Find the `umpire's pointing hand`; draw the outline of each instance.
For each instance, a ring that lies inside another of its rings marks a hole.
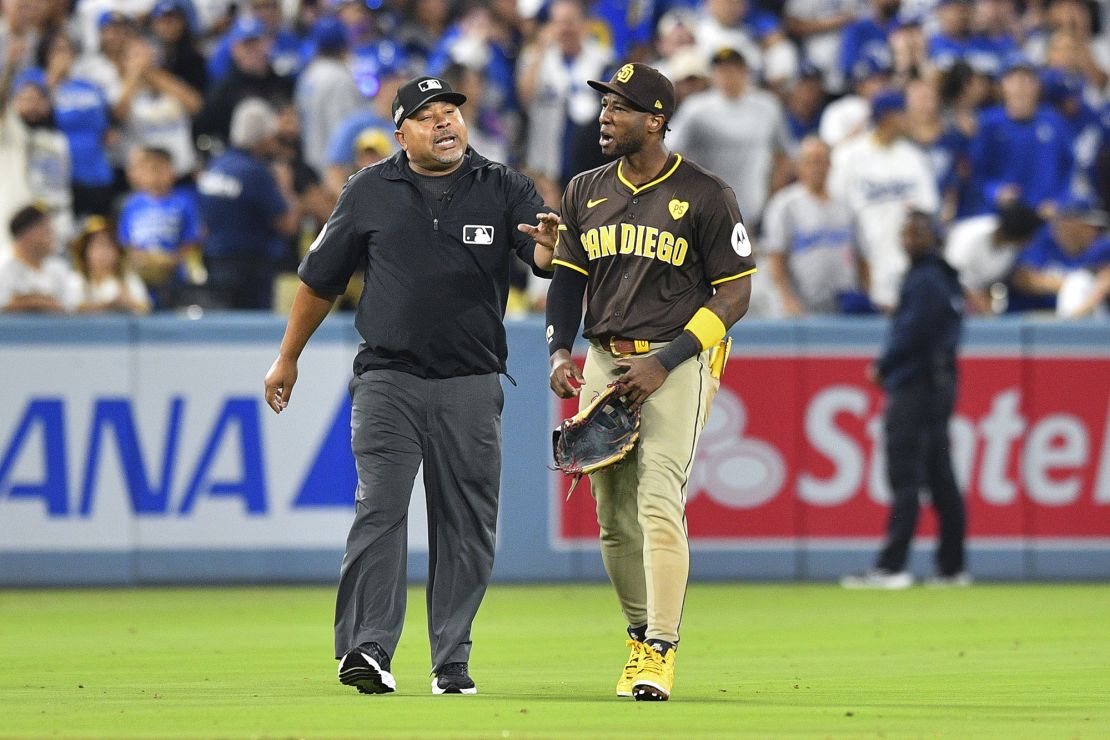
[[[538,244],[548,249],[554,249],[558,236],[558,229],[561,222],[560,217],[553,213],[538,213],[536,217],[538,222],[536,225],[518,224],[518,230],[530,236]]]
[[[623,359],[617,360],[615,364],[624,370],[618,382],[623,388],[623,397],[626,398],[633,410],[638,409],[648,398],[655,391],[663,384],[669,373],[655,357],[649,357]]]
[[[561,348],[551,355],[550,361],[552,369],[550,375],[550,386],[554,393],[561,398],[571,398],[579,395],[581,385],[584,383],[584,377],[568,351]]]
[[[275,413],[279,413],[287,407],[291,396],[292,389],[298,377],[297,361],[280,355],[274,362],[264,378],[264,397],[267,403]]]

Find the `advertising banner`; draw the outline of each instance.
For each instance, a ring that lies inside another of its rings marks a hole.
[[[350,446],[350,401],[347,392],[355,346],[321,336],[304,355],[290,406],[278,417],[262,401],[262,379],[278,347],[245,334],[241,342],[233,336],[197,341],[151,341],[132,346],[111,343],[33,344],[7,349],[4,356],[19,363],[7,369],[9,399],[0,410],[0,550],[82,552],[207,549],[341,548],[352,518],[356,478]],[[409,525],[410,549],[428,551],[423,485],[417,476]]]
[[[884,530],[890,493],[886,478],[882,420],[883,394],[863,378],[869,358],[831,354],[823,356],[736,356],[730,361],[699,446],[687,498],[688,528],[693,545],[722,545],[802,539],[827,543],[873,537]],[[1060,540],[1110,540],[1110,362],[1101,357],[966,356],[961,362],[958,406],[950,426],[954,468],[968,507],[969,536],[980,541],[1026,538]],[[562,546],[595,542],[598,528],[585,479],[567,502],[568,480],[558,478],[557,541]],[[927,536],[935,531],[931,515],[924,516],[920,531]],[[561,403],[563,417],[575,413],[577,401]]]
[[[348,385],[359,340],[348,316],[332,317],[317,331],[303,356],[289,409],[276,416],[262,400],[262,382],[285,330],[282,317],[233,314],[194,321],[178,318],[0,319],[0,380],[7,394],[0,408],[0,586],[335,580],[352,515],[356,477],[350,446]],[[746,323],[732,332],[736,344],[699,447],[686,503],[694,579],[829,579],[866,564],[883,533],[890,494],[886,483],[882,424],[883,394],[864,380],[865,367],[883,339],[884,321]],[[961,361],[958,407],[950,428],[956,473],[969,505],[970,561],[978,578],[1110,578],[1110,325],[973,322]],[[576,407],[551,395],[541,319],[508,323],[510,349],[503,419],[503,456],[495,580],[603,580],[594,509],[586,479],[567,502],[568,479],[552,471],[551,429]],[[408,576],[418,581],[428,573],[427,512],[420,474],[416,475],[408,517]],[[926,508],[913,567],[925,571],[935,522]]]

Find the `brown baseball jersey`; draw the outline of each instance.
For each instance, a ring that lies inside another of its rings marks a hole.
[[[676,154],[672,154],[659,176],[638,188],[624,177],[622,159],[579,175],[570,182],[561,200],[562,234],[555,251],[554,263],[587,275],[588,282],[584,337],[606,340],[611,337],[668,342],[682,333],[687,322],[714,292],[714,286],[755,273],[751,244],[733,191],[720,178]]]

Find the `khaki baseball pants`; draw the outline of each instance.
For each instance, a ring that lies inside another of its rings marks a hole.
[[[638,445],[623,462],[590,475],[600,529],[602,557],[628,623],[633,626],[647,625],[647,637],[677,643],[689,569],[689,550],[685,517],[687,487],[698,440],[719,383],[709,369],[709,350],[675,368],[661,387],[650,396],[641,409],[641,437]],[[580,407],[584,407],[620,375],[616,356],[591,342],[584,369],[585,382],[580,395]]]

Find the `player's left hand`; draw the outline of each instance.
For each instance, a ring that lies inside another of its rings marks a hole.
[[[518,224],[518,230],[528,235],[540,245],[548,249],[554,249],[558,236],[558,230],[561,220],[557,214],[551,213],[538,213],[536,225]]]
[[[629,358],[617,360],[616,365],[622,369],[622,374],[618,381],[623,389],[622,395],[626,398],[633,410],[638,409],[648,398],[655,391],[663,384],[669,373],[654,356],[637,358]]]

